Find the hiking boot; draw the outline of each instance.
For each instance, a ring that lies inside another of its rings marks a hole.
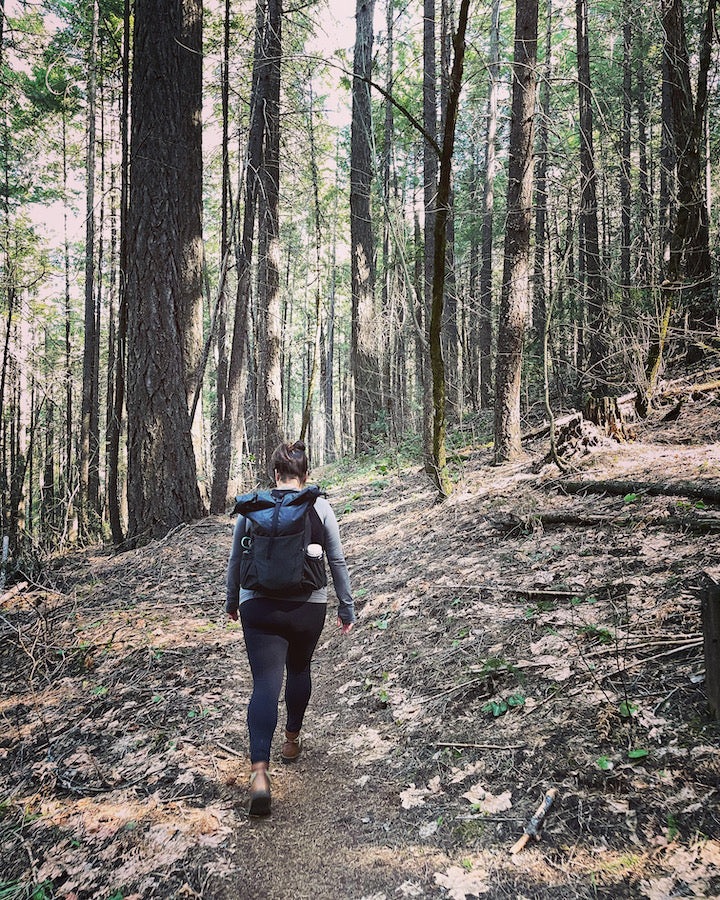
[[[302,746],[299,732],[292,733],[285,730],[285,741],[282,747],[281,755],[283,762],[294,762],[301,753]]]
[[[266,763],[258,763],[253,765],[252,771],[250,777],[250,784],[248,814],[251,816],[266,816],[270,814],[271,810],[271,800],[270,781]]]

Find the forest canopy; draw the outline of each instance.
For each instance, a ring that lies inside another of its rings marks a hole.
[[[416,455],[443,497],[451,490],[445,445],[450,429],[488,426],[498,463],[522,452],[522,428],[555,413],[633,392],[638,416],[648,415],[667,358],[695,362],[718,343],[719,47],[714,0],[542,0],[306,2],[215,0],[3,0],[0,37],[1,221],[0,228],[0,488],[5,556],[25,561],[75,542],[111,538],[120,547],[163,535],[182,522],[225,510],[238,488],[268,480],[268,459],[279,441],[303,436],[315,465],[387,444]]]

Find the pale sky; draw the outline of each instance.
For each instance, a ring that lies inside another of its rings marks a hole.
[[[351,59],[355,36],[355,0],[328,0],[326,8],[317,10],[316,17],[322,26],[316,37],[308,43],[308,51],[329,60],[340,49],[349,50]],[[348,124],[350,116],[349,98],[346,91],[338,89],[342,72],[330,69],[326,78],[316,86],[316,93],[327,94],[326,112],[331,125],[336,127]],[[62,243],[63,235],[65,207],[61,200],[51,203],[37,204],[35,209],[27,210],[35,220],[37,230],[45,235],[50,244],[55,245]],[[69,237],[71,241],[81,241],[84,236],[84,185],[81,174],[78,180],[71,186],[80,193],[78,214],[68,213]],[[23,13],[23,4],[18,0],[5,0],[5,14],[11,17]],[[46,26],[50,32],[63,24],[53,15],[47,15]],[[208,151],[212,153],[214,143],[211,126],[207,129],[206,142]],[[206,9],[217,8],[218,0],[205,0]],[[26,2],[25,7],[42,9],[42,2]],[[254,6],[253,0],[244,0],[249,9]],[[376,4],[376,11],[382,15],[382,4]],[[21,68],[18,62],[14,61],[16,67]],[[210,120],[206,112],[206,123]]]

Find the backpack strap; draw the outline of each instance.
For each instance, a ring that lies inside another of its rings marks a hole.
[[[251,522],[249,518],[245,517],[245,528],[243,537],[241,539],[241,545],[244,550],[249,550],[252,542],[252,539],[250,535],[250,530]]]
[[[325,546],[325,532],[323,523],[318,513],[313,504],[309,511],[307,519],[311,529],[310,536],[306,543],[316,543]]]

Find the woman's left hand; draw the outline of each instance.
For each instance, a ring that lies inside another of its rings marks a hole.
[[[337,622],[337,626],[341,628],[343,635],[347,635],[352,629],[354,623],[343,623],[338,615]]]

